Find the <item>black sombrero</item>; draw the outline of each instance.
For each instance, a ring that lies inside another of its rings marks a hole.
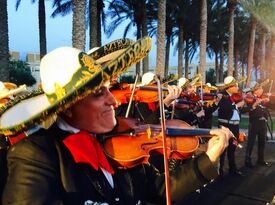
[[[54,50],[41,59],[40,70],[43,92],[42,91],[27,95],[21,97],[3,107],[0,111],[0,134],[9,135],[13,135],[26,130],[41,123],[49,117],[58,113],[66,109],[77,101],[82,99],[102,86],[108,80],[113,76],[122,73],[128,68],[142,59],[148,54],[151,48],[151,38],[146,37],[135,42],[128,40],[119,40],[106,45],[96,50],[97,54],[93,53],[89,55],[75,48],[63,47]],[[100,58],[122,49],[122,52],[103,66],[95,62]],[[105,49],[112,47],[109,45],[113,45],[112,49]]]

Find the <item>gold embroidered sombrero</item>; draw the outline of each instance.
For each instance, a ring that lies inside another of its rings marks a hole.
[[[41,123],[42,122],[52,115],[56,114],[72,105],[74,103],[86,97],[86,96],[100,88],[103,84],[113,76],[123,72],[128,68],[142,59],[148,54],[151,48],[151,38],[146,37],[134,43],[132,41],[128,41],[129,45],[125,46],[122,52],[115,58],[103,66],[99,64],[90,56],[92,56],[96,59],[121,49],[121,47],[112,47],[112,49],[101,48],[96,50],[97,54],[91,54],[89,55],[75,48],[63,47],[56,49],[44,56],[41,61],[40,68],[40,74],[43,91],[37,91],[37,93],[29,94],[29,97],[22,97],[12,104],[10,103],[2,109],[0,111],[0,134],[11,135],[21,132]]]
[[[236,80],[233,76],[228,76],[224,79],[224,83],[217,83],[216,86],[219,90],[225,89],[230,87],[234,85],[242,82],[246,80],[246,76],[244,76],[240,79]]]

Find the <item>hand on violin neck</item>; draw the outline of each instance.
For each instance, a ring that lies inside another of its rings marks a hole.
[[[227,128],[223,127],[219,129],[210,130],[210,134],[214,136],[209,140],[207,149],[206,153],[208,156],[211,162],[214,163],[218,160],[220,156],[228,145],[229,139],[233,137],[234,136],[230,130]]]
[[[182,91],[181,87],[173,85],[171,86],[168,85],[167,87],[168,89],[168,94],[163,101],[166,106],[169,107],[173,101],[179,97]]]

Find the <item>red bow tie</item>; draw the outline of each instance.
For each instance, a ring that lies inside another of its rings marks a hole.
[[[76,163],[86,163],[90,164],[96,171],[100,167],[106,170],[112,174],[114,173],[113,169],[112,168],[108,162],[104,153],[101,146],[95,137],[91,136],[88,132],[84,131],[79,131],[81,132],[71,135],[62,141],[69,150],[73,156],[74,159]]]

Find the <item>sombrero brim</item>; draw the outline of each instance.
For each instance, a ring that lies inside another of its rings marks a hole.
[[[220,90],[225,89],[234,85],[242,82],[246,80],[248,78],[245,76],[243,77],[242,78],[237,80],[233,80],[233,81],[227,84],[221,83],[217,83],[215,86]]]
[[[269,81],[269,79],[267,79],[262,82],[258,84],[260,85],[256,86],[255,90],[257,87],[263,87],[267,85],[268,85]]]
[[[191,81],[188,83],[193,86],[201,79],[201,75],[199,74],[198,74],[197,75],[193,77]]]
[[[119,39],[114,41],[113,41],[101,47],[94,51],[90,54],[88,55],[90,56],[98,63],[100,64],[108,62],[112,60],[118,56],[126,49],[131,45],[135,43],[133,40],[129,39]]]
[[[31,128],[32,127],[39,124],[45,120],[50,116],[58,113],[69,107],[74,103],[84,98],[100,87],[113,76],[120,74],[133,65],[145,57],[149,52],[151,48],[151,38],[147,37],[141,39],[129,46],[117,57],[109,62],[95,73],[92,78],[85,79],[81,78],[81,80],[74,85],[74,89],[68,89],[73,91],[59,98],[54,98],[50,99],[43,93],[29,94],[33,96],[22,97],[18,100],[3,107],[0,111],[0,133],[6,135],[13,135]],[[97,64],[92,66],[98,66]]]
[[[26,90],[26,85],[22,85],[17,88],[10,90],[9,91],[4,93],[0,93],[0,99],[9,97],[10,96],[14,95],[23,91]]]

